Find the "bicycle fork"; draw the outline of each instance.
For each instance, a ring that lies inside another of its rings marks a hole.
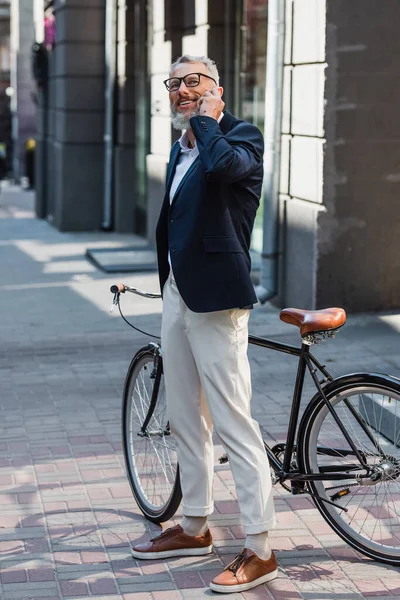
[[[161,379],[163,373],[161,353],[161,348],[156,342],[151,342],[148,347],[153,350],[154,356],[153,369],[149,379],[154,379],[154,383],[150,402],[145,419],[138,434],[141,437],[150,437],[150,435],[170,435],[169,423],[168,422],[165,431],[152,431],[151,434],[148,430],[148,426],[153,415],[157,402]]]

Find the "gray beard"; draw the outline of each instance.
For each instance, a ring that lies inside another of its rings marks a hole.
[[[197,108],[191,113],[189,115],[185,115],[176,111],[174,108],[171,108],[171,121],[173,128],[179,131],[185,130],[190,128],[190,119],[195,116],[199,115],[199,109]]]

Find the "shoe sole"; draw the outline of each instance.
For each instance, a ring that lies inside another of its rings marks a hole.
[[[206,555],[212,553],[213,549],[212,545],[202,548],[192,548],[171,550],[167,551],[151,552],[139,552],[132,549],[131,550],[132,555],[134,558],[146,560],[187,556],[201,556]]]
[[[227,594],[228,593],[232,593],[246,591],[251,589],[255,587],[271,581],[276,578],[278,574],[278,569],[261,577],[251,582],[235,585],[223,585],[215,584],[212,582],[210,583],[210,587],[213,591]]]

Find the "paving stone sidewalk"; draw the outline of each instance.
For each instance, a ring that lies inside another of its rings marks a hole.
[[[134,503],[124,472],[120,432],[120,402],[124,376],[132,355],[148,338],[129,329],[117,315],[108,312],[111,303],[110,284],[120,279],[151,291],[158,291],[156,274],[105,276],[84,259],[85,248],[132,245],[132,236],[109,234],[63,234],[33,217],[33,194],[9,187],[0,194],[0,502],[0,598],[7,600],[90,598],[94,600],[172,600],[222,596],[209,591],[208,582],[242,547],[244,538],[231,474],[227,466],[216,465],[215,490],[216,509],[211,519],[216,554],[206,557],[137,562],[130,557],[131,540],[148,538],[158,529],[145,522]],[[265,598],[292,600],[302,598],[317,600],[374,598],[400,598],[400,575],[397,569],[367,560],[345,545],[329,528],[307,497],[294,497],[281,488],[274,489],[278,526],[270,535],[280,564],[278,580],[252,591],[228,596],[231,600]],[[323,345],[317,353],[335,375],[358,370],[375,370],[400,374],[400,314],[352,316],[337,338]],[[295,359],[253,347],[250,351],[253,375],[253,413],[260,423],[266,439],[274,443],[284,440],[295,373]],[[252,314],[251,331],[290,343],[299,341],[295,329],[280,322],[274,307],[256,307]],[[126,312],[140,327],[159,333],[161,302],[126,297]],[[312,390],[307,381],[306,393]]]

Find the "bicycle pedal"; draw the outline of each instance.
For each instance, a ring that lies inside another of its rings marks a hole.
[[[228,462],[228,458],[227,454],[223,454],[219,459],[219,463],[222,464],[224,464]]]
[[[291,481],[291,491],[292,495],[296,495],[301,494],[306,492],[306,486],[305,482],[301,481]]]
[[[334,502],[347,495],[350,494],[350,489],[347,487],[341,490],[340,490],[334,494],[330,497],[332,501],[333,502]]]

